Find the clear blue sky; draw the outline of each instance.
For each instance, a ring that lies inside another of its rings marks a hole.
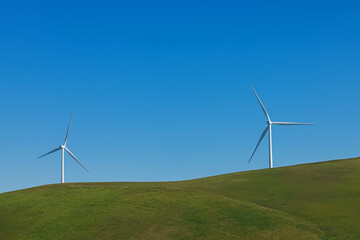
[[[41,159],[35,158],[63,143],[70,114],[74,111],[73,123],[67,147],[89,168],[90,173],[86,172],[69,157],[65,158],[65,181],[155,181],[188,179],[232,172],[264,168],[268,166],[267,138],[261,145],[251,164],[247,162],[266,124],[266,120],[250,87],[253,82],[273,121],[316,122],[318,126],[273,127],[274,167],[360,156],[360,114],[360,58],[360,5],[358,1],[250,1],[162,1],[135,2],[131,1],[67,1],[0,1],[0,151],[0,192],[60,182],[60,152]]]

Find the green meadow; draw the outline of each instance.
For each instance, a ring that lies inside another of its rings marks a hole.
[[[49,185],[0,194],[0,239],[28,240],[47,239],[55,240],[88,239],[114,240],[125,239],[245,239],[251,240],[258,239],[327,239],[360,240],[360,158],[354,159],[340,160],[270,169],[234,173],[193,180],[176,182],[157,182],[135,183],[122,182],[100,183],[72,183]]]

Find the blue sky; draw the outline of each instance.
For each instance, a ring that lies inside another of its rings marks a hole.
[[[69,157],[65,158],[65,182],[112,181],[164,181],[188,179],[232,172],[264,168],[268,167],[268,154],[267,139],[262,143],[251,164],[247,162],[266,124],[266,120],[250,87],[250,82],[255,86],[273,121],[316,122],[319,126],[274,126],[273,131],[274,167],[359,156],[360,115],[359,94],[360,21],[358,1],[251,1],[171,1],[126,2],[110,1],[1,1],[0,6],[0,119],[1,123],[0,192],[60,182],[60,152],[41,159],[35,158],[63,143],[70,114],[75,112],[67,147],[89,168],[90,173],[86,172]]]

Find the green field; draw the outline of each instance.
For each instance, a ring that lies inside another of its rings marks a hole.
[[[105,239],[259,239],[351,239],[360,240],[360,158],[318,163],[271,169],[235,173],[193,180],[177,182],[145,183],[74,183],[50,185],[0,194],[0,240],[21,239],[27,240],[38,239]]]

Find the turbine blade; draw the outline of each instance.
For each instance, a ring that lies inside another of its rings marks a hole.
[[[316,125],[318,124],[310,123],[304,123],[288,122],[272,122],[272,124],[279,125]]]
[[[66,135],[64,145],[65,147],[67,142],[68,137],[71,124],[73,114],[72,112],[69,124]]]
[[[57,148],[53,150],[37,158],[38,159],[50,154],[55,152],[59,150],[61,150],[61,148]]]
[[[261,136],[255,149],[249,161],[248,162],[249,164],[252,159],[259,146],[263,139],[269,129],[269,127],[266,127]]]
[[[257,93],[252,85],[251,86],[256,96],[263,111],[265,115],[268,120],[269,122],[270,120],[269,116],[268,114],[265,108],[265,107],[261,101]]]
[[[88,172],[89,172],[87,168],[74,156],[75,155],[71,153],[70,150],[65,147],[66,151],[70,154],[70,156],[74,158],[74,160],[75,160]]]

